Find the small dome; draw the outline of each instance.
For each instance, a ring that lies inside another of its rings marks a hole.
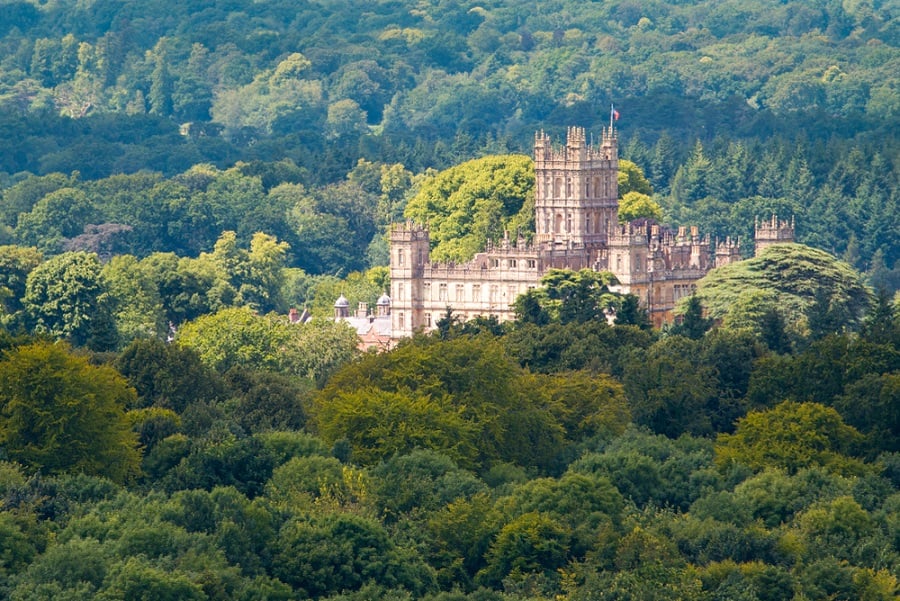
[[[343,294],[341,294],[339,298],[336,301],[334,305],[335,308],[348,308],[349,306],[349,301],[345,298]]]
[[[376,306],[388,306],[391,304],[391,300],[389,296],[385,293],[380,296],[376,303]]]

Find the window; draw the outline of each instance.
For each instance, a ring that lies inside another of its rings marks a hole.
[[[509,268],[516,268],[517,266],[517,260],[513,259],[510,259],[509,262]]]
[[[537,267],[537,261],[534,259],[531,259],[527,260],[527,265],[528,269],[536,269]]]
[[[481,284],[473,284],[472,289],[472,302],[481,302]]]
[[[397,312],[398,318],[398,328],[401,330],[405,329],[405,317],[403,312],[399,312],[398,314]]]
[[[498,285],[490,285],[490,303],[496,303],[499,301],[499,297],[500,293]]]
[[[518,295],[517,286],[513,285],[508,286],[508,291],[507,300],[509,303],[513,303]]]
[[[426,328],[430,328],[432,327],[432,323],[431,314],[429,313],[425,313],[424,316],[425,326]]]
[[[492,259],[491,262],[491,267],[494,268],[499,268],[500,264],[500,263],[499,259]]]
[[[397,254],[398,265],[403,265],[404,263],[404,253],[403,249],[398,249]]]
[[[427,300],[431,300],[431,283],[426,281],[423,285],[423,291],[424,299]]]
[[[448,288],[446,283],[440,283],[439,286],[439,301],[448,301]]]
[[[396,296],[398,301],[404,301],[405,299],[405,288],[403,283],[398,283],[397,286],[396,292]]]
[[[566,233],[570,233],[572,230],[572,217],[569,213],[566,217]]]
[[[455,302],[461,303],[465,301],[464,292],[464,284],[457,284],[455,288]]]

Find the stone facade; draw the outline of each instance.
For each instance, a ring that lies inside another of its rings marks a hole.
[[[536,134],[534,145],[535,177],[535,235],[530,243],[521,236],[511,240],[508,233],[499,244],[491,244],[467,263],[432,263],[429,258],[429,233],[423,226],[409,222],[393,225],[390,233],[391,327],[393,338],[409,337],[416,331],[430,331],[449,308],[461,319],[492,315],[503,321],[515,318],[513,304],[517,296],[539,286],[541,278],[550,268],[609,270],[619,278],[619,291],[638,295],[656,327],[672,321],[676,301],[691,294],[697,281],[712,268],[740,260],[739,242],[728,239],[714,244],[707,236],[701,237],[696,227],[673,230],[643,220],[625,224],[618,224],[618,157],[616,132],[612,126],[604,130],[598,147],[588,142],[583,128],[569,128],[565,147],[555,147],[543,132]],[[788,234],[768,232],[768,236]]]

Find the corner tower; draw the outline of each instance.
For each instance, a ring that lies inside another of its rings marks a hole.
[[[539,244],[596,247],[606,244],[609,228],[617,225],[618,201],[618,170],[617,137],[613,127],[603,130],[600,147],[592,145],[586,138],[584,128],[569,127],[564,148],[554,148],[549,136],[542,132],[536,134],[534,148],[535,178],[535,242]]]
[[[423,288],[425,268],[429,261],[430,239],[426,228],[409,222],[393,225],[390,232],[390,253],[391,309],[390,314],[393,337],[407,337],[425,326],[423,308]]]

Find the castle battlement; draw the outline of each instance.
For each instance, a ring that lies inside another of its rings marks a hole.
[[[755,255],[758,256],[761,251],[770,246],[777,244],[793,243],[794,239],[795,227],[793,216],[790,221],[778,219],[777,215],[773,214],[770,220],[759,221],[758,217],[755,221],[754,235],[755,247]]]

